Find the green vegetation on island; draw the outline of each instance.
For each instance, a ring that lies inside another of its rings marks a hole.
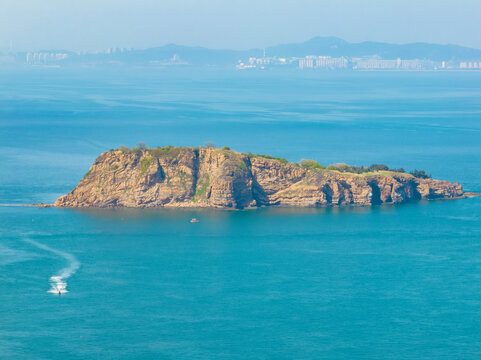
[[[309,170],[326,171],[326,172],[333,171],[344,173],[363,175],[371,175],[388,172],[391,173],[406,173],[405,168],[391,168],[387,165],[383,164],[373,164],[369,166],[358,166],[341,163],[328,165],[327,167],[314,160],[307,159],[303,159],[298,163],[291,163]],[[137,153],[147,151],[154,157],[171,156],[176,156],[182,147],[176,147],[172,145],[154,148],[150,148],[143,142],[139,142],[135,147],[131,149],[125,146],[121,146],[117,149],[125,153]],[[232,153],[237,153],[228,146],[217,147],[215,143],[209,142],[204,145],[197,147],[191,147],[195,151],[202,149],[218,149],[223,151],[227,154]],[[255,157],[278,161],[282,164],[286,164],[290,163],[287,159],[264,154],[256,154],[248,151],[247,158],[255,158]],[[416,169],[408,173],[416,178],[425,179],[430,179],[433,177],[424,171]],[[149,166],[152,164],[153,158],[144,158],[140,164],[142,173],[146,172]],[[248,169],[245,161],[239,160],[239,168],[243,170]]]

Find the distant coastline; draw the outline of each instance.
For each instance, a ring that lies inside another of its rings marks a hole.
[[[336,37],[316,37],[302,43],[282,44],[261,49],[235,50],[211,49],[200,47],[171,44],[145,49],[119,48],[111,48],[96,52],[77,52],[65,50],[42,50],[0,53],[0,64],[19,67],[79,67],[84,68],[107,67],[111,68],[129,66],[155,68],[165,68],[206,67],[211,66],[233,68],[244,70],[276,68],[287,69],[312,69],[328,71],[398,70],[403,71],[430,71],[434,70],[447,71],[451,70],[476,71],[481,70],[481,50],[455,45],[445,45],[424,43],[394,44],[368,41],[359,43],[351,43]]]

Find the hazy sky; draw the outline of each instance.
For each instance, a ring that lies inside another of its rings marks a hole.
[[[124,47],[143,48],[171,43],[219,48],[242,49],[267,46],[282,43],[304,41],[315,36],[338,36],[352,42],[369,40],[402,43],[419,41],[441,43],[452,43],[481,48],[481,0],[256,0],[35,0],[0,0],[0,49],[7,50],[12,40],[14,50],[60,49],[75,50],[100,50],[110,47]]]

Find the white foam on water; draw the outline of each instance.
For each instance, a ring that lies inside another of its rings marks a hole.
[[[66,280],[71,276],[78,270],[80,266],[80,262],[71,254],[57,249],[52,248],[46,245],[30,239],[25,239],[25,241],[41,249],[55,254],[59,256],[64,258],[68,262],[68,266],[60,270],[58,274],[51,276],[49,280],[51,287],[47,292],[58,295],[68,292],[67,288],[67,284]]]

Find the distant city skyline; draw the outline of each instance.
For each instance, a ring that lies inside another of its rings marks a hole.
[[[42,49],[63,49],[75,51],[100,51],[111,47],[143,49],[171,43],[217,49],[238,49],[261,48],[277,44],[301,42],[316,36],[338,36],[350,42],[375,41],[398,43],[424,42],[442,44],[454,44],[481,49],[481,21],[481,7],[478,0],[407,0],[403,2],[384,0],[361,1],[357,0],[266,0],[261,2],[249,0],[207,0],[202,2],[194,0],[145,0],[141,1],[115,0],[68,2],[57,0],[42,1],[26,0],[19,2],[8,0],[0,0],[0,51],[34,51]]]
[[[109,48],[102,52],[94,53],[78,53],[59,50],[54,50],[21,52],[0,56],[0,63],[21,66],[59,67],[68,66],[125,66],[130,65],[146,67],[195,66],[218,66],[243,70],[257,69],[262,70],[273,67],[288,69],[357,70],[428,70],[481,70],[481,49],[476,49],[452,45],[420,44],[397,45],[389,43],[366,42],[362,43],[350,43],[336,37],[316,37],[306,42],[287,44],[258,49],[240,51],[230,50],[215,50],[199,47],[169,45],[140,50]]]

